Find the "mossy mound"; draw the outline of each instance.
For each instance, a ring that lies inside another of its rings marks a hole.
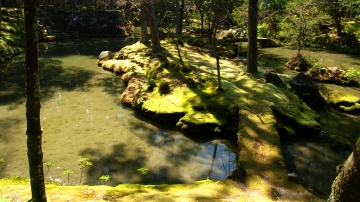
[[[342,137],[336,135],[332,135],[330,136],[329,137],[329,142],[330,148],[334,150],[335,151],[341,152],[342,151],[351,151],[352,149],[352,145],[349,140],[346,139]]]
[[[217,91],[218,83],[213,67],[216,60],[210,57],[203,56],[198,52],[185,52],[193,47],[186,44],[182,47],[184,64],[192,64],[192,72],[185,72],[178,68],[180,62],[177,56],[177,51],[171,41],[162,41],[162,49],[154,55],[150,47],[139,42],[123,48],[114,56],[118,59],[105,61],[101,64],[103,68],[122,76],[128,86],[121,97],[121,101],[139,109],[158,120],[166,120],[166,116],[170,117],[173,113],[178,115],[171,117],[177,117],[182,114],[186,115],[174,122],[182,132],[197,133],[202,130],[206,134],[221,133],[225,131],[235,133],[240,107],[252,107],[251,103],[258,99],[267,101],[266,105],[275,115],[277,119],[276,127],[283,134],[292,136],[296,134],[317,134],[321,131],[318,122],[319,116],[295,95],[286,89],[279,89],[271,84],[262,83],[237,69],[235,74],[231,61],[222,61],[222,84],[225,90],[221,92]],[[149,81],[155,84],[148,90]]]
[[[292,200],[305,201],[312,198],[307,192],[300,196],[297,191],[304,190],[301,186],[287,181],[287,173],[284,160],[281,154],[279,130],[287,131],[286,135],[295,135],[314,134],[320,132],[320,126],[318,122],[319,116],[299,98],[286,88],[280,88],[270,83],[266,83],[264,78],[265,72],[261,71],[257,74],[248,74],[242,71],[242,67],[236,66],[229,60],[220,60],[221,72],[221,82],[223,91],[218,91],[218,82],[216,70],[216,60],[209,55],[202,52],[193,51],[194,47],[186,43],[180,49],[184,64],[191,68],[191,71],[183,71],[179,68],[180,62],[175,45],[170,41],[161,41],[161,48],[156,54],[152,52],[151,47],[138,43],[123,48],[115,57],[121,60],[126,59],[133,63],[138,65],[136,70],[123,74],[122,77],[129,74],[130,78],[125,91],[121,96],[121,102],[125,98],[135,109],[159,122],[176,123],[177,127],[184,133],[205,137],[215,136],[220,138],[229,135],[238,136],[238,148],[241,148],[238,154],[240,161],[236,163],[239,171],[243,169],[246,173],[246,177],[242,177],[248,190],[258,190],[260,196],[274,198],[273,192],[281,193],[283,200]],[[160,80],[164,80],[169,84],[170,91],[164,95],[159,88]],[[149,81],[155,84],[151,90],[147,88]]]
[[[311,64],[307,61],[303,55],[299,54],[297,54],[297,55],[289,59],[289,61],[284,65],[290,69],[292,69],[298,71],[302,71],[306,72],[307,70],[311,68]]]
[[[332,83],[339,85],[350,86],[359,86],[359,82],[357,81],[353,78],[346,78],[347,72],[346,70],[341,69],[337,67],[323,67],[319,69],[312,69],[306,72],[306,75],[310,78],[317,81]]]
[[[353,95],[337,91],[333,91],[331,92],[330,92],[328,97],[327,100],[328,104],[332,107],[339,110],[344,112],[357,114],[360,113],[360,98]]]

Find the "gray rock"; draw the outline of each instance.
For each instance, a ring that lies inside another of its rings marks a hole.
[[[105,61],[113,58],[112,53],[109,51],[102,51],[99,56],[99,60],[101,60]]]

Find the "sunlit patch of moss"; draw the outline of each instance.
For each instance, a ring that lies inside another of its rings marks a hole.
[[[337,91],[332,91],[329,95],[327,99],[327,102],[333,107],[345,112],[352,113],[359,113],[360,111],[360,98],[353,95]]]

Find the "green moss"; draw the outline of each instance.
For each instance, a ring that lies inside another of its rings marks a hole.
[[[169,94],[170,92],[170,88],[169,84],[165,79],[164,81],[163,79],[159,81],[158,86],[158,87],[160,94]]]
[[[357,97],[353,95],[337,91],[334,91],[330,93],[329,94],[327,101],[331,106],[342,111],[350,113],[359,113],[360,111],[360,98]]]
[[[331,135],[329,138],[329,144],[332,150],[333,149],[335,151],[345,151],[352,150],[352,146],[349,140],[346,139],[342,137],[335,135]]]

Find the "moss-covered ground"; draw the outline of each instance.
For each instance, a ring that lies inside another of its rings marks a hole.
[[[172,40],[164,40],[161,44],[162,48],[157,55],[153,53],[150,46],[138,43],[125,47],[115,55],[115,59],[98,63],[105,69],[121,75],[128,87],[122,95],[122,102],[132,105],[146,115],[150,115],[158,121],[174,121],[174,119],[165,117],[177,114],[178,119],[176,124],[181,131],[203,136],[216,135],[236,135],[238,139],[238,159],[237,166],[240,174],[234,174],[234,178],[240,181],[236,183],[249,197],[261,197],[257,201],[316,201],[321,199],[310,193],[305,187],[288,181],[286,168],[281,153],[280,137],[278,132],[278,128],[293,131],[285,135],[297,135],[300,129],[310,134],[321,129],[318,122],[319,116],[287,88],[279,88],[270,83],[266,83],[264,77],[266,68],[259,69],[259,73],[249,74],[244,71],[245,65],[224,58],[220,60],[221,72],[222,91],[217,90],[218,86],[215,58],[211,57],[202,48],[190,46],[186,42],[179,49],[185,66],[181,66],[175,44]],[[165,94],[160,92],[158,87],[148,90],[149,81],[157,83],[164,79],[169,83],[170,91]],[[284,80],[288,80],[287,75],[280,75]],[[291,124],[285,127],[283,123]],[[191,41],[187,35],[186,40]],[[194,40],[198,36],[192,36]],[[131,66],[127,63],[131,61]]]

